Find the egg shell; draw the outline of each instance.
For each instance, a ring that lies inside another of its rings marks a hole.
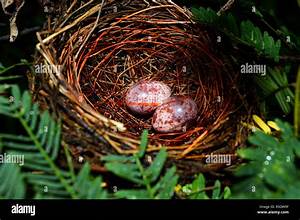
[[[126,94],[125,101],[125,102],[127,106],[132,112],[137,113],[142,115],[146,115],[151,113],[168,98],[171,96],[171,90],[169,86],[162,82],[152,80],[150,81],[143,80],[129,88]]]
[[[174,96],[169,98],[160,106],[156,110],[153,116],[152,121],[152,125],[155,130],[159,132],[165,133],[183,131],[188,126],[191,121],[197,117],[198,110],[197,105],[191,98],[183,96]]]

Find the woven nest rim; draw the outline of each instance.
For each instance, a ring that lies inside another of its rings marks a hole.
[[[66,115],[74,114],[76,119],[76,123],[85,128],[91,133],[95,134],[97,140],[101,140],[105,145],[110,146],[119,154],[132,154],[137,152],[140,142],[139,137],[134,137],[126,135],[126,126],[120,122],[106,117],[98,111],[93,108],[89,103],[84,100],[80,86],[77,81],[70,84],[67,77],[57,66],[57,61],[54,54],[57,52],[53,44],[58,38],[58,41],[68,32],[89,19],[97,14],[96,21],[91,23],[77,32],[83,33],[86,30],[86,37],[79,49],[75,54],[76,59],[80,54],[95,29],[96,23],[101,19],[100,12],[107,6],[111,6],[115,1],[111,0],[103,4],[96,4],[68,24],[69,16],[61,23],[59,27],[50,34],[46,34],[45,39],[43,33],[38,33],[38,38],[39,42],[36,47],[45,63],[54,67],[54,71],[49,71],[45,79],[50,88],[57,88],[60,94],[67,98],[64,102]],[[228,153],[235,157],[235,150],[245,139],[246,129],[238,123],[235,128],[221,127],[229,121],[229,116],[238,111],[238,107],[218,116],[220,116],[212,125],[209,130],[205,130],[202,132],[189,143],[172,146],[165,146],[169,153],[169,157],[176,159],[186,159],[196,161],[203,160],[208,153],[201,153],[206,152],[224,153]],[[133,16],[151,9],[155,9],[174,10],[181,15],[186,17],[186,21],[179,21],[178,24],[189,23],[194,23],[191,13],[170,1],[163,1],[161,6],[151,2],[150,6],[136,11],[126,16],[127,19]],[[228,140],[234,131],[237,137],[233,138],[231,147],[223,147],[220,149],[215,149],[216,143],[216,136],[218,140]],[[158,142],[154,144],[150,141],[146,151],[149,153],[158,151],[163,145]],[[239,115],[235,122],[243,120],[245,121],[249,120],[249,114],[247,115]],[[208,166],[215,170],[224,166],[222,165],[212,164]],[[69,39],[78,37],[74,32]],[[73,50],[68,56],[75,56]],[[79,8],[85,9],[86,5]]]

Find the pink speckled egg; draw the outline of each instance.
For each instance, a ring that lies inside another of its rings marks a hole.
[[[142,115],[146,115],[151,113],[168,98],[171,96],[171,90],[169,86],[161,82],[157,81],[146,81],[144,80],[134,85],[130,88],[128,90],[126,94],[125,101],[125,102],[127,106],[132,112],[137,113]]]
[[[173,132],[184,131],[191,121],[197,117],[198,108],[196,103],[190,98],[183,96],[174,96],[169,98],[161,105],[157,108],[153,116],[152,121],[152,125],[155,130],[159,132],[166,133]]]

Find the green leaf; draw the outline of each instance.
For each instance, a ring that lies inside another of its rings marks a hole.
[[[125,164],[119,163],[109,162],[105,164],[106,169],[118,176],[133,182],[139,184],[144,184],[144,183],[141,178],[141,174],[137,165],[135,164]]]
[[[229,187],[227,185],[224,189],[223,196],[224,199],[229,199],[231,196],[231,191]]]
[[[21,101],[21,92],[19,88],[19,87],[14,85],[13,87],[12,85],[12,95],[14,99],[14,101],[12,105],[12,106],[16,108],[16,107],[20,107]]]
[[[17,76],[0,76],[0,81],[9,80],[20,78],[23,76],[19,76],[15,75]]]
[[[13,149],[15,154],[23,155],[26,157],[26,161],[24,165],[27,169],[35,171],[42,171],[46,175],[52,175],[56,176],[56,182],[48,181],[49,185],[61,185],[61,188],[66,192],[57,191],[53,190],[51,196],[55,197],[56,196],[60,197],[63,193],[75,199],[77,196],[72,186],[67,179],[70,177],[65,177],[63,172],[55,163],[60,143],[60,124],[57,123],[52,119],[47,111],[41,115],[36,105],[32,105],[30,94],[26,90],[22,95],[18,86],[11,86],[11,92],[15,100],[11,103],[7,103],[8,108],[0,113],[16,118],[21,124],[27,134],[27,138],[22,139],[21,137],[10,135],[5,135],[1,134],[1,139],[2,145],[5,151],[8,152]],[[45,184],[45,182],[34,181],[29,179],[27,180],[32,183],[35,189],[40,189],[44,187],[41,183]],[[32,122],[31,119],[34,119],[38,125],[36,129],[35,126],[31,126]],[[32,116],[32,113],[36,114],[38,116]],[[0,107],[3,111],[3,106]],[[56,192],[60,194],[55,195]]]
[[[20,167],[14,164],[4,163],[4,164],[0,166],[0,177],[1,181],[0,188],[0,198],[9,199],[24,199],[25,197],[25,187],[24,178],[21,172]]]
[[[288,122],[284,122],[279,119],[275,119],[276,124],[278,125],[282,133],[281,132],[281,137],[282,137],[284,141],[289,141],[291,138],[296,139],[296,137],[294,135],[292,128],[289,124]]]
[[[30,122],[30,128],[33,130],[35,130],[37,125],[37,121],[39,113],[38,109],[38,105],[35,103],[32,108],[31,111],[28,112],[26,116],[26,121]]]
[[[286,193],[284,194],[282,198],[278,198],[281,199],[283,198],[288,199],[299,199],[300,197],[300,183],[298,182],[295,183],[288,186],[285,187],[287,187],[286,189]]]
[[[297,139],[292,139],[290,142],[291,146],[295,147],[294,148],[295,153],[299,159],[300,157],[300,141],[295,140]]]
[[[192,182],[191,186],[190,197],[188,198],[195,199],[206,199],[210,198],[206,195],[205,188],[205,179],[203,174],[199,174],[197,178]]]
[[[265,56],[273,58],[277,63],[279,60],[279,56],[281,45],[281,41],[279,40],[275,41],[266,31],[262,31],[249,20],[243,21],[240,23],[240,27],[235,17],[231,14],[225,14],[218,16],[216,12],[209,8],[202,8],[204,7],[197,8],[193,7],[192,10],[194,17],[198,22],[212,26],[218,29],[223,32],[230,37],[233,41],[237,41],[238,43],[242,43],[248,46],[252,46],[260,54],[264,54]],[[258,15],[261,16],[260,12],[256,11]]]
[[[147,190],[141,189],[135,189],[131,190],[121,190],[117,191],[114,195],[115,196],[118,198],[135,199],[151,199],[151,197],[149,195]]]
[[[241,158],[251,160],[264,161],[266,156],[266,151],[264,149],[260,148],[253,149],[251,148],[244,148],[242,149],[238,149],[237,153]]]
[[[147,146],[148,142],[148,130],[144,130],[141,137],[141,142],[139,151],[137,155],[140,159],[141,158],[144,156]]]
[[[9,71],[18,66],[25,66],[23,65],[27,66],[31,65],[27,60],[23,59],[22,58],[21,62],[8,67],[3,67],[5,66],[0,65],[0,75],[5,73]]]
[[[10,141],[3,141],[2,144],[7,148],[12,149],[16,149],[21,150],[25,149],[29,151],[31,150],[35,150],[36,149],[35,145],[31,144],[33,143],[26,144],[28,143],[21,143]],[[1,134],[0,136],[1,138]]]
[[[156,181],[159,176],[167,158],[167,152],[165,148],[161,149],[151,165],[146,169],[145,174],[150,180],[150,182],[152,182]]]
[[[107,192],[101,187],[102,179],[99,177],[94,179],[90,174],[90,166],[87,162],[82,168],[77,176],[76,180],[74,184],[74,187],[79,195],[79,198],[84,199],[102,199],[107,197]]]
[[[101,158],[101,160],[105,162],[115,162],[124,163],[135,162],[135,158],[131,156],[123,155],[108,155]]]
[[[255,175],[260,173],[262,169],[262,167],[257,165],[258,164],[254,162],[250,162],[247,164],[243,164],[239,166],[236,170],[235,175],[239,177],[246,176],[250,176]]]
[[[295,97],[294,115],[294,119],[295,135],[296,136],[300,137],[300,67],[299,65],[298,70],[296,82]]]
[[[263,95],[264,95],[263,100],[269,98],[270,96],[275,98],[280,107],[285,114],[287,114],[291,111],[294,101],[295,97],[293,93],[289,87],[289,84],[287,76],[288,68],[282,69],[280,69],[276,67],[277,68],[268,68],[268,73],[267,75],[263,77],[257,76],[255,79],[256,84],[262,89]]]
[[[80,190],[83,186],[84,185],[86,180],[88,177],[90,171],[90,167],[89,164],[86,163],[81,169],[76,179],[76,181],[74,185],[75,189]]]
[[[218,14],[217,16],[216,12],[209,8],[204,8],[202,7],[198,8],[194,8],[193,6],[192,11],[193,15],[194,14],[196,20],[200,21],[202,23],[211,24],[209,25],[216,24],[219,19]]]
[[[24,129],[25,135],[4,134],[0,134],[0,144],[1,150],[8,154],[24,155],[25,159],[24,170],[17,166],[12,164],[5,164],[0,166],[0,178],[2,181],[0,185],[0,197],[12,199],[25,197],[25,182],[29,185],[34,198],[72,198],[95,199],[107,198],[107,192],[102,189],[102,181],[101,177],[94,178],[91,174],[89,165],[85,165],[76,178],[71,165],[69,170],[64,170],[56,165],[56,161],[60,147],[61,124],[52,119],[48,111],[41,113],[37,104],[33,104],[30,95],[28,91],[21,92],[20,88],[16,85],[1,84],[0,89],[1,93],[11,88],[12,99],[0,96],[0,113],[18,120]],[[1,68],[0,74],[8,70]]]
[[[226,32],[228,31],[233,34],[233,35],[238,36],[240,35],[240,31],[236,20],[234,16],[230,13],[227,13],[229,14],[220,18],[220,19],[222,22],[222,26]]]
[[[32,105],[31,101],[31,97],[28,91],[25,91],[22,96],[22,99],[23,111],[27,113],[30,112],[31,108],[31,103]]]
[[[269,134],[264,134],[258,131],[248,138],[249,142],[253,145],[252,148],[245,148],[238,151],[239,155],[251,161],[246,164],[241,165],[235,170],[235,175],[242,180],[232,187],[234,198],[257,198],[261,199],[268,198],[281,198],[290,195],[289,188],[286,186],[290,186],[300,181],[300,176],[299,169],[296,165],[295,157],[298,155],[298,151],[300,147],[300,141],[295,137],[291,126],[286,122],[276,119],[275,121],[280,129],[280,134],[276,136],[276,138]]]
[[[284,191],[286,190],[287,185],[289,185],[295,181],[294,176],[298,174],[295,173],[296,169],[293,170],[295,171],[290,170],[294,168],[287,166],[285,161],[276,161],[267,167],[267,168],[264,174],[264,178],[268,184],[269,184],[275,187]]]
[[[255,135],[250,136],[248,139],[250,143],[256,146],[259,146],[263,149],[274,148],[278,147],[278,143],[275,138],[264,133],[260,131],[258,131],[253,134]],[[259,155],[259,152],[258,153]]]
[[[273,58],[274,58],[274,60],[278,62],[279,60],[279,55],[281,43],[278,39],[275,43],[273,39],[266,31],[262,34],[261,30],[248,20],[246,21],[242,21],[241,24],[241,39],[254,47],[259,51],[260,51]]]
[[[168,169],[166,173],[157,184],[153,187],[153,191],[154,191],[156,195],[155,198],[160,199],[171,199],[174,193],[174,189],[178,181],[179,176],[175,174],[176,172],[176,168],[174,165],[172,168]]]
[[[219,180],[216,180],[215,182],[214,189],[212,193],[212,199],[218,199],[220,198],[221,190],[221,184]]]
[[[167,158],[167,153],[166,149],[162,148],[157,155],[150,166],[147,168],[144,167],[141,160],[144,156],[147,147],[148,139],[148,132],[146,129],[141,136],[141,143],[139,152],[133,156],[110,155],[103,158],[102,161],[106,161],[105,166],[109,171],[122,178],[130,181],[139,185],[140,186],[145,187],[145,189],[133,190],[120,190],[116,193],[115,193],[117,197],[132,198],[171,198],[174,192],[174,188],[177,182],[178,177],[175,173],[176,169],[174,168],[168,170],[164,177],[163,177],[157,182],[158,177],[160,176],[164,165]]]
[[[207,187],[206,188],[205,178],[203,174],[199,174],[193,181],[191,184],[187,184],[182,187],[182,191],[184,195],[185,196],[190,199],[210,199],[206,192],[211,189],[208,189],[212,187]],[[227,199],[231,196],[231,192],[229,188],[230,187],[225,187],[223,192],[221,194],[221,182],[218,180],[216,180],[214,185],[212,188],[212,193],[211,199]]]

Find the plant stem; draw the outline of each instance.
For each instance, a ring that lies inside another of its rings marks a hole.
[[[146,175],[143,167],[137,155],[135,155],[135,157],[136,163],[142,175],[143,180],[145,184],[147,190],[151,198],[154,198],[154,194],[149,181]]]
[[[0,74],[2,74],[18,66],[28,66],[32,64],[30,63],[20,62],[22,63],[18,63],[8,67],[0,70]]]
[[[63,176],[61,172],[57,167],[48,154],[44,149],[34,133],[33,134],[32,130],[25,120],[23,119],[21,114],[16,117],[20,120],[20,121],[22,125],[30,137],[33,141],[36,147],[37,147],[41,154],[43,156],[50,166],[65,188],[70,194],[71,198],[75,199],[78,198],[78,197],[74,189],[68,183]]]
[[[68,166],[70,171],[71,177],[74,183],[76,178],[74,170],[74,168],[71,157],[68,146],[66,143],[62,142],[62,145],[64,149],[64,152],[66,156]]]
[[[300,135],[300,67],[299,65],[298,70],[296,82],[295,97],[294,115],[294,121],[295,135],[296,137]]]

